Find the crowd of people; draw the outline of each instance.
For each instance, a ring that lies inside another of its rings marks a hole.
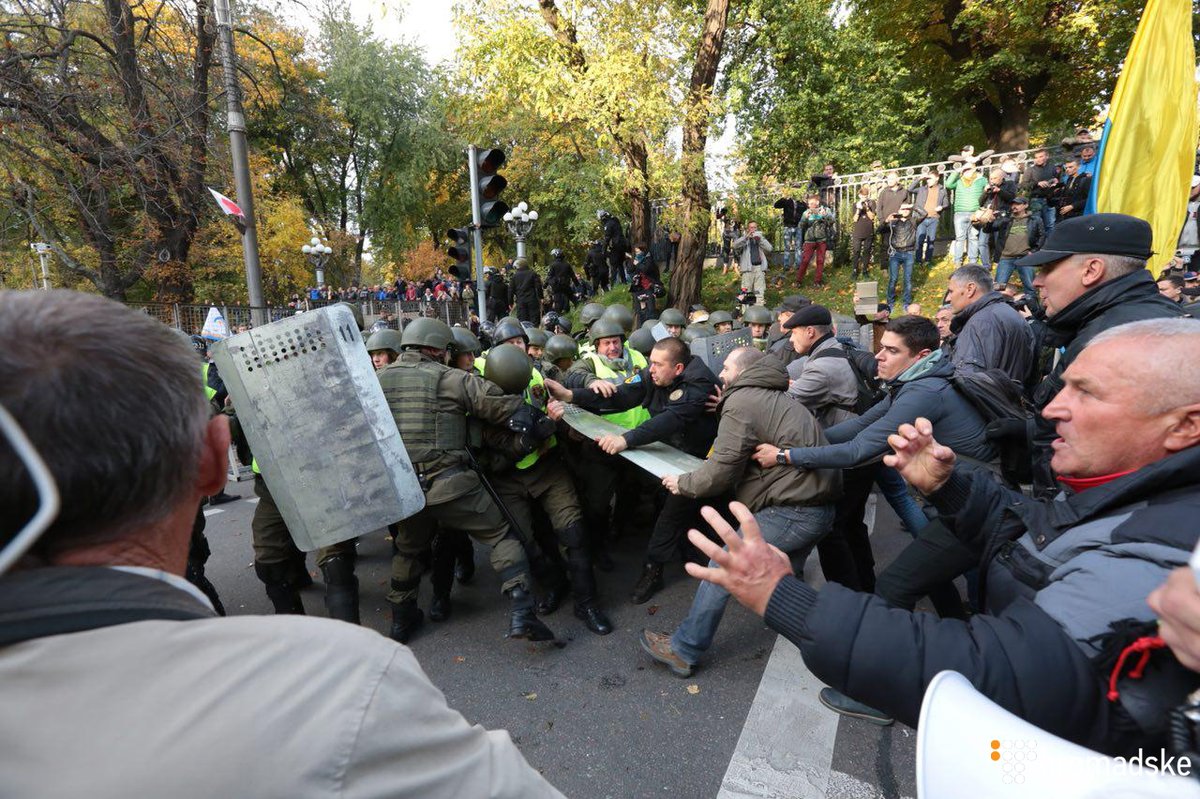
[[[987,698],[1052,734],[1108,754],[1197,744],[1172,714],[1200,684],[1200,589],[1189,567],[1200,500],[1200,324],[1190,318],[1198,277],[1180,264],[1156,278],[1145,267],[1153,251],[1150,225],[1137,217],[1047,212],[1010,196],[1007,233],[972,251],[970,232],[933,319],[913,304],[850,321],[798,293],[767,310],[764,284],[745,280],[772,252],[751,221],[731,244],[743,269],[743,301],[717,311],[585,303],[577,329],[564,317],[581,281],[557,251],[545,282],[525,261],[487,275],[490,318],[473,329],[427,317],[363,332],[367,351],[426,497],[423,511],[392,526],[391,640],[360,628],[353,541],[318,550],[329,620],[304,619],[305,555],[296,548],[253,451],[257,502],[251,527],[256,575],[280,618],[220,619],[219,585],[206,578],[201,503],[223,488],[233,406],[201,339],[190,346],[150,319],[101,298],[65,292],[0,293],[2,404],[20,423],[67,501],[14,572],[0,577],[0,685],[6,686],[2,782],[17,796],[45,793],[47,784],[169,795],[304,793],[314,777],[295,762],[332,774],[352,796],[377,783],[411,795],[557,796],[504,735],[468,726],[428,681],[403,643],[418,647],[425,620],[452,625],[454,584],[475,569],[475,546],[486,548],[508,602],[508,639],[552,641],[551,614],[570,598],[578,622],[596,636],[615,632],[602,582],[614,536],[646,537],[639,573],[627,576],[627,602],[648,603],[680,563],[699,581],[690,612],[671,629],[634,631],[629,644],[683,678],[703,666],[731,596],[799,648],[831,711],[878,724],[917,723],[925,686],[945,668],[963,673]],[[10,545],[42,501],[17,446],[0,444],[0,544]],[[907,226],[915,253],[927,210],[947,207],[935,174],[916,197],[889,179],[869,213]],[[877,488],[914,540],[880,571],[866,524],[867,498]],[[812,230],[837,231],[819,194],[795,218],[800,271],[825,259]],[[656,442],[701,460],[697,468],[655,479],[620,455]],[[162,706],[180,707],[186,719],[149,768],[130,769],[162,726]],[[589,439],[567,423],[568,402],[625,431]],[[656,257],[634,246],[635,275],[657,283]],[[260,743],[307,728],[301,754]],[[804,563],[815,550],[825,586],[805,583]],[[49,701],[61,711],[56,725],[27,725]],[[434,601],[418,608],[418,587],[428,574]],[[49,364],[39,346],[52,335],[62,344]],[[718,361],[702,341],[731,336]],[[361,291],[348,298],[360,324]],[[1007,279],[1028,276],[1023,296]],[[967,162],[946,184],[968,179]],[[914,610],[928,596],[936,612]],[[145,424],[127,424],[132,407]]]

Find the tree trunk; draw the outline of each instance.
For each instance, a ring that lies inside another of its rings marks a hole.
[[[711,218],[711,211],[706,176],[705,151],[711,115],[711,94],[722,52],[727,25],[730,0],[708,0],[703,31],[685,103],[681,160],[683,205],[681,238],[677,265],[671,281],[671,292],[668,303],[684,310],[700,299],[703,266]]]

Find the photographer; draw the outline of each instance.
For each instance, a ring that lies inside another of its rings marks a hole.
[[[911,202],[904,202],[898,210],[885,217],[881,230],[886,237],[887,245],[889,279],[887,305],[895,308],[895,292],[900,269],[904,270],[904,287],[903,302],[905,306],[912,302],[912,274],[917,235],[917,227],[925,215],[924,209],[914,207]]]
[[[1030,214],[1030,204],[1027,198],[1018,196],[1012,202],[1010,216],[998,221],[995,225],[994,242],[998,256],[996,283],[1007,283],[1014,270],[1019,274],[1023,286],[1026,292],[1033,292],[1034,267],[1015,267],[1015,261],[1040,248],[1045,238],[1046,230],[1041,217]]]
[[[766,286],[765,274],[768,267],[768,257],[773,248],[769,241],[762,236],[755,221],[748,221],[746,227],[746,233],[732,242],[732,249],[740,255],[738,269],[741,276],[741,290],[752,291],[755,295],[759,304],[763,304],[765,296]]]
[[[850,256],[854,267],[854,275],[857,280],[860,276],[865,279],[869,274],[873,249],[873,241],[875,233],[876,203],[871,197],[870,185],[864,184],[858,190],[859,197],[854,206],[851,236]]]

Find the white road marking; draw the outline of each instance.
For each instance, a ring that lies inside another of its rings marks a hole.
[[[244,501],[251,504],[255,504],[259,502],[260,498],[256,496],[257,497],[253,497],[247,498]]]
[[[216,508],[211,508],[203,511],[203,513],[206,518],[219,514],[224,513],[224,509]]]

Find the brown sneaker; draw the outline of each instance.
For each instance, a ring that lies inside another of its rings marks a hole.
[[[681,678],[687,678],[692,676],[694,668],[672,650],[669,635],[643,629],[639,642],[643,650],[654,659],[668,667],[672,673]]]

